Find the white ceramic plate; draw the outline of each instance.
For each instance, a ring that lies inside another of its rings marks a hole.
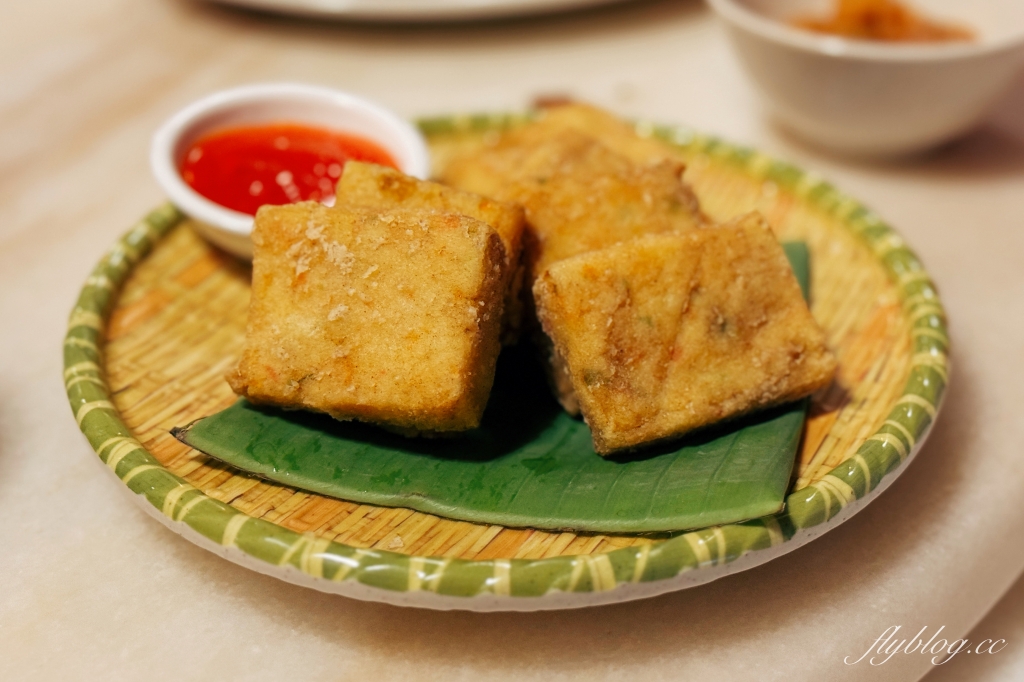
[[[623,0],[213,0],[223,4],[264,11],[310,17],[375,21],[418,22],[471,20],[550,13],[590,6],[606,4]]]

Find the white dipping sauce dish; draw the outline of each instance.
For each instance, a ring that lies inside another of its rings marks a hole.
[[[180,177],[181,162],[190,145],[205,134],[238,126],[278,123],[296,123],[326,128],[368,139],[383,148],[394,160],[400,170],[409,175],[425,179],[430,171],[429,153],[424,138],[415,127],[388,110],[357,96],[329,88],[293,83],[269,83],[250,85],[217,92],[195,102],[176,113],[159,128],[152,140],[150,155],[151,168],[157,181],[174,205],[195,221],[195,228],[216,245],[235,255],[252,259],[251,235],[254,217],[219,205],[195,191]]]
[[[1024,63],[1024,0],[905,0],[909,6],[927,20],[960,25],[976,33],[973,42],[907,43],[854,40],[807,31],[787,24],[796,17],[832,15],[837,0],[707,0],[724,22],[740,59],[778,122],[803,140],[843,153],[862,156],[896,156],[922,151],[964,133],[978,123],[998,97],[1008,88]]]

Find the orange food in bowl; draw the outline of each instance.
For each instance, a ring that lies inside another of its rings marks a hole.
[[[821,33],[826,33],[856,39],[902,42],[925,42],[970,41],[975,38],[974,32],[958,25],[934,21],[924,17],[896,0],[838,0],[834,13],[828,17],[802,17],[791,21],[794,26]]]

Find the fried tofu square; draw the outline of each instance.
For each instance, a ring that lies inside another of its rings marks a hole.
[[[491,226],[501,238],[506,251],[509,270],[513,267],[521,247],[524,224],[523,210],[520,206],[492,199],[470,192],[466,192],[438,183],[418,179],[391,168],[363,162],[349,161],[337,186],[337,200],[340,205],[348,205],[448,212],[472,217]]]
[[[501,237],[484,222],[458,214],[390,209],[327,208],[311,201],[289,205],[261,207],[255,218],[252,293],[244,347],[237,368],[227,377],[233,391],[255,403],[324,412],[338,419],[373,422],[407,434],[466,430],[478,426],[491,387],[498,353],[505,261]]]
[[[614,154],[636,165],[645,166],[668,162],[682,171],[679,155],[673,153],[668,146],[657,140],[640,136],[633,127],[607,111],[582,103],[569,103],[545,108],[534,121],[486,139],[483,146],[455,156],[441,169],[441,178],[445,183],[487,196],[501,198],[511,183],[547,176],[572,153],[561,140],[586,139],[599,143]]]
[[[492,195],[521,204],[526,211],[528,238],[524,250],[530,283],[552,263],[577,254],[604,247],[645,234],[694,229],[702,224],[696,198],[681,177],[684,167],[676,161],[664,160],[654,165],[640,165],[613,151],[592,137],[565,127],[535,140],[533,129],[521,129],[529,143],[521,143],[515,135],[493,148],[451,163],[444,176],[445,180],[468,190]]]
[[[530,232],[525,258],[531,281],[553,263],[565,258],[647,234],[695,229],[701,225],[696,199],[681,178],[683,165],[669,160],[652,166],[640,166],[613,152],[595,140],[570,131],[558,134],[545,149],[558,150],[551,156],[557,162],[549,176],[521,183],[514,191],[514,199],[520,202],[526,211]]]
[[[675,157],[667,146],[655,139],[639,135],[634,127],[613,114],[597,107],[584,103],[572,102],[544,108],[535,126],[534,133],[539,136],[569,129],[585,134],[600,141],[611,150],[628,158],[635,163],[646,165],[655,164],[661,161]]]
[[[602,454],[630,450],[766,407],[799,399],[829,384],[837,363],[826,345],[824,334],[812,317],[784,253],[765,221],[755,213],[727,224],[684,233],[651,235],[554,263],[534,285],[538,315],[557,352],[584,417],[592,431],[595,449]]]
[[[525,221],[523,209],[518,205],[499,201],[437,183],[418,179],[391,168],[363,162],[348,161],[337,187],[337,206],[361,206],[449,212],[471,217],[490,225],[501,238],[505,251],[507,280],[505,284],[504,323],[504,337],[511,343],[518,335],[522,314],[520,295],[523,277],[520,259]]]

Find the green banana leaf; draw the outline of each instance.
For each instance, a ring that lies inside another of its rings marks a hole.
[[[551,396],[541,368],[530,349],[520,347],[503,350],[494,386],[481,427],[460,437],[448,439],[408,439],[365,424],[339,422],[322,415],[254,406],[243,399],[225,410],[172,432],[179,440],[238,469],[295,488],[362,503],[404,507],[449,518],[504,526],[614,533],[634,533],[682,530],[735,522],[779,512],[783,505],[806,412],[806,400],[764,412],[626,458],[606,459],[595,454],[586,425],[563,412]],[[809,265],[806,245],[792,242],[784,245],[806,297]]]

